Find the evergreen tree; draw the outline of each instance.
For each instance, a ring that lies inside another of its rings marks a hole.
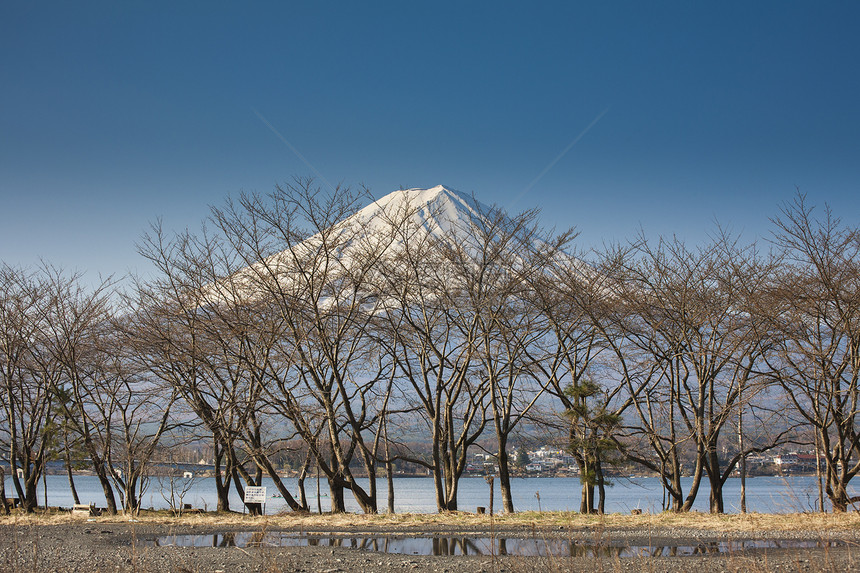
[[[515,454],[514,461],[514,466],[521,469],[528,465],[531,461],[528,454],[524,448],[518,448]]]
[[[576,460],[580,470],[580,478],[583,485],[580,510],[583,513],[595,513],[594,492],[596,486],[599,493],[597,512],[603,513],[605,504],[605,487],[611,484],[604,475],[604,463],[614,463],[616,459],[613,454],[619,451],[619,445],[614,435],[621,421],[620,415],[608,411],[606,401],[599,385],[590,380],[583,378],[575,384],[569,385],[565,390],[566,395],[571,398],[573,405],[565,413],[570,421],[568,450]]]

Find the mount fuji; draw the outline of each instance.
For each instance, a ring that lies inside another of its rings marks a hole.
[[[384,230],[389,224],[390,215],[411,210],[409,222],[422,227],[435,238],[442,238],[460,230],[465,226],[481,221],[491,209],[470,196],[442,185],[426,189],[417,188],[395,191],[375,201],[341,223],[345,226],[361,225],[368,231]],[[380,216],[385,212],[389,216]]]
[[[408,251],[409,256],[427,259],[424,264],[439,264],[442,252],[456,253],[468,260],[489,248],[495,252],[494,258],[508,265],[521,267],[528,262],[517,254],[517,244],[540,250],[547,245],[537,233],[529,232],[529,221],[522,225],[496,207],[488,207],[471,196],[442,185],[425,189],[417,188],[394,191],[362,208],[338,222],[317,226],[314,234],[302,240],[287,244],[286,248],[260,258],[235,272],[205,289],[204,297],[212,301],[251,301],[263,296],[260,289],[267,290],[278,284],[281,291],[323,288],[329,292],[319,300],[340,296],[330,289],[345,289],[355,273],[384,273],[399,264],[397,258]],[[310,276],[319,271],[317,278],[330,285],[326,288]]]

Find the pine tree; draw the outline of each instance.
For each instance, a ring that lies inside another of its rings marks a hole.
[[[604,464],[617,461],[612,454],[618,452],[619,445],[613,434],[621,422],[620,415],[609,412],[599,385],[589,379],[583,379],[566,387],[565,392],[572,400],[573,406],[565,412],[570,421],[568,450],[576,460],[580,470],[580,478],[583,486],[580,509],[581,513],[595,513],[594,490],[596,486],[599,493],[597,512],[603,513],[605,502],[605,487],[612,484],[606,478],[604,472]]]

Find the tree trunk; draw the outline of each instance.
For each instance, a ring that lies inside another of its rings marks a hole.
[[[73,498],[74,504],[80,504],[78,493],[75,485],[72,468],[71,457],[71,449],[68,442],[68,424],[64,422],[63,429],[63,443],[64,447],[63,456],[66,467],[68,480]]]
[[[435,428],[433,434],[433,442],[432,449],[433,465],[431,469],[436,499],[437,511],[442,512],[448,511],[446,484],[443,460],[443,455],[442,448],[444,447],[441,441],[439,428]]]
[[[65,454],[65,463],[67,472],[67,476],[69,484],[73,499],[74,504],[80,504],[80,501],[78,493],[76,489],[72,468],[70,456],[67,448]]]
[[[137,495],[137,481],[134,476],[131,475],[127,478],[125,490],[125,511],[131,515],[135,515],[139,513],[140,506],[140,502]]]
[[[244,502],[244,488],[241,487],[238,476],[241,476],[247,485],[252,486],[257,486],[261,485],[262,479],[262,468],[256,464],[256,474],[253,478],[242,464],[235,459],[235,454],[230,445],[229,454],[233,460],[231,462],[234,468],[234,478],[237,490],[241,490],[240,496]],[[262,514],[262,504],[258,503],[246,503],[249,514],[257,516]]]
[[[103,460],[99,454],[99,450],[91,438],[85,436],[85,446],[90,455],[93,469],[97,476],[101,485],[106,501],[106,511],[111,515],[117,515],[117,505],[111,479],[108,474],[108,470]]]
[[[297,479],[297,484],[299,491],[299,501],[302,511],[309,511],[309,504],[308,504],[305,486],[305,480],[309,470],[311,459],[310,451],[308,452]]]
[[[365,455],[365,461],[368,477],[368,487],[366,493],[355,482],[351,477],[352,484],[350,488],[365,513],[374,514],[378,513],[378,501],[376,473],[376,452],[373,452],[373,456]]]
[[[605,481],[605,477],[602,468],[602,464],[599,458],[595,463],[595,473],[598,490],[598,499],[597,512],[601,515],[605,513],[605,500],[606,496]]]
[[[214,467],[217,502],[216,512],[230,512],[230,506],[229,495],[232,476],[232,471],[229,465],[229,460],[222,475],[221,464],[224,455],[223,450],[219,445],[215,440],[214,449]]]
[[[688,512],[691,510],[699,489],[704,469],[703,465],[703,452],[697,452],[697,460],[693,478],[693,483],[688,492],[680,511],[684,512]],[[678,479],[679,487],[680,485],[680,475]]]
[[[591,514],[595,513],[594,504],[594,485],[584,481],[582,485],[581,498],[580,513],[587,514]]]
[[[746,502],[746,476],[747,472],[746,463],[746,455],[744,450],[743,415],[743,403],[741,403],[738,415],[738,450],[740,454],[740,478],[741,482],[740,495],[740,513],[747,513]]]
[[[393,470],[393,464],[391,460],[390,449],[390,443],[388,438],[387,423],[387,417],[383,419],[383,425],[385,445],[386,467],[386,478],[388,491],[387,494],[387,507],[390,514],[395,514],[394,501]]]
[[[317,504],[318,514],[322,514],[321,505],[321,501],[320,478],[320,468],[318,463],[317,465],[316,476]]]
[[[117,515],[117,505],[111,481],[103,471],[101,472],[96,472],[106,500],[106,510],[111,515]]]
[[[392,464],[389,460],[386,465],[387,495],[387,507],[388,513],[393,514],[395,513],[395,495],[393,481],[393,471]]]
[[[310,510],[309,509],[306,492],[305,485],[305,479],[306,478],[302,477],[297,480],[297,484],[299,491],[299,496],[300,500],[301,510],[306,512]]]
[[[445,506],[446,511],[458,511],[458,483],[453,466],[455,462],[452,462],[446,472],[445,481],[446,485]]]
[[[285,486],[277,473],[277,471],[266,456],[260,456],[260,463],[264,466],[267,473],[274,483],[279,493],[286,502],[292,511],[298,511],[302,508]]]
[[[724,504],[722,492],[722,482],[719,475],[715,476],[709,475],[710,492],[709,496],[710,512],[716,514],[724,513]]]
[[[29,476],[26,476],[25,483],[25,499],[24,508],[27,513],[31,513],[38,509],[37,488],[38,475],[34,468],[31,472]]]
[[[818,489],[819,512],[824,513],[825,511],[824,492],[823,479],[821,471],[821,462],[820,458],[821,451],[819,445],[819,434],[817,429],[815,432],[815,446],[816,468],[816,474]]]
[[[498,455],[499,469],[499,480],[504,512],[514,514],[514,507],[512,499],[511,486],[509,467],[509,457],[506,450],[506,442],[500,442]]]
[[[585,514],[589,514],[594,513],[594,481],[591,474],[592,470],[588,459],[579,451],[575,451],[574,456],[580,471],[581,490],[580,503],[580,513]]]
[[[328,479],[331,501],[331,513],[345,513],[344,487],[332,479]]]
[[[0,507],[5,515],[10,515],[10,509],[7,500],[5,486],[5,471],[1,463],[0,466]]]
[[[377,501],[375,495],[366,493],[356,482],[351,482],[348,487],[353,494],[353,496],[359,505],[362,511],[366,514],[377,514]],[[371,476],[370,480],[373,485],[375,482],[375,476]]]
[[[431,470],[436,500],[437,510],[439,512],[447,511],[446,498],[442,468],[441,456],[439,455],[437,443],[433,445],[433,457],[434,463]]]
[[[842,513],[846,512],[848,508],[849,498],[843,484],[837,474],[836,461],[832,460],[828,460],[826,491],[833,508],[833,513]]]
[[[723,483],[721,477],[718,457],[715,450],[712,448],[708,455],[708,476],[710,488],[709,500],[711,513],[719,514],[724,513],[724,503],[722,491]]]
[[[253,481],[249,474],[245,470],[242,466],[234,461],[232,462],[233,468],[233,478],[234,486],[243,504],[247,509],[250,515],[260,515],[262,512],[261,504],[257,503],[244,503],[244,488],[242,485],[242,479],[244,479],[247,484],[252,485]]]
[[[10,463],[10,471],[14,488],[20,504],[22,503],[24,498],[24,491],[21,485],[18,473],[17,460],[14,448],[13,448],[9,457]]]
[[[22,508],[28,513],[34,512],[38,503],[36,497],[35,476],[36,473],[29,462],[21,468],[23,475],[21,479],[19,477],[16,457],[11,457],[11,465],[13,481]],[[23,459],[30,459],[28,452],[24,452]],[[20,480],[23,478],[23,486]]]

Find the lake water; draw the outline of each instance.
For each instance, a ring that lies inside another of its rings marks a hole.
[[[810,476],[768,477],[747,478],[747,509],[754,512],[771,513],[785,513],[817,510],[817,480]],[[513,478],[512,483],[514,503],[516,511],[551,510],[578,510],[580,486],[579,478]],[[628,513],[635,508],[654,513],[661,512],[663,494],[658,478],[615,479],[615,485],[607,489],[606,512]],[[432,513],[436,511],[433,484],[431,478],[394,478],[395,510],[399,513]],[[459,509],[474,512],[477,506],[489,506],[489,488],[483,477],[461,479],[459,493]],[[182,501],[196,508],[213,509],[216,505],[214,478],[194,478],[189,483],[190,489]],[[70,507],[74,502],[65,475],[48,475],[47,484],[49,505]],[[76,476],[75,481],[81,502],[105,507],[105,499],[97,478],[90,476]],[[152,478],[142,498],[144,508],[169,508],[163,492],[169,481]],[[739,508],[740,479],[730,478],[723,489],[726,512],[737,512]],[[265,513],[274,513],[288,509],[283,499],[270,497],[278,491],[270,480],[263,480],[269,496]],[[707,512],[709,488],[703,482],[693,509]],[[317,511],[316,480],[308,478],[305,483],[311,511]],[[383,478],[378,481],[379,509],[385,511],[388,486]],[[322,480],[321,504],[324,512],[330,509],[326,482]],[[345,494],[347,511],[360,512],[359,508],[347,490]],[[295,478],[284,478],[284,484],[296,496],[298,491]],[[234,490],[231,497],[231,509],[242,510],[242,505]],[[497,479],[495,482],[495,509],[499,509],[502,501]],[[7,496],[15,496],[11,480],[7,477],[6,484]],[[44,493],[40,484],[38,497],[40,505],[44,503]],[[176,486],[185,480],[175,479]]]
[[[391,554],[448,556],[471,555],[508,555],[528,557],[564,556],[575,557],[613,557],[620,558],[733,554],[751,550],[788,549],[804,549],[846,547],[846,542],[831,540],[823,541],[801,540],[751,540],[703,541],[693,544],[688,540],[682,543],[638,544],[622,544],[568,539],[526,538],[495,536],[490,537],[459,535],[447,537],[439,535],[423,536],[390,534],[376,535],[359,534],[354,535],[321,534],[311,533],[297,534],[281,531],[232,531],[223,533],[190,535],[184,534],[160,536],[145,542],[149,546],[200,547],[335,547]]]

